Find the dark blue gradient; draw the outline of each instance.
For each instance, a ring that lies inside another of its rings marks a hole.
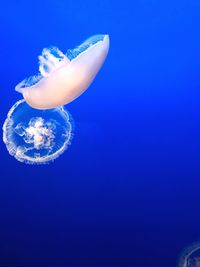
[[[75,121],[75,133],[72,144],[66,152],[52,164],[45,166],[31,166],[20,163],[9,155],[1,139],[0,144],[0,267],[162,267],[175,267],[179,252],[192,242],[200,240],[200,5],[199,0],[170,0],[166,1],[152,0],[125,1],[109,0],[93,0],[11,1],[1,2],[0,19],[0,49],[1,53],[0,76],[0,125],[2,125],[10,108],[22,96],[13,90],[15,85],[25,78],[38,72],[37,57],[45,46],[55,45],[64,51],[77,45],[90,36],[101,33],[110,34],[111,46],[109,55],[102,69],[92,85],[81,97],[67,106]]]

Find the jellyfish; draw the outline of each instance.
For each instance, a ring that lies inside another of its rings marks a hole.
[[[178,267],[200,267],[200,243],[198,242],[199,243],[195,243],[188,247],[182,252],[178,262]]]
[[[74,49],[68,49],[65,54],[55,47],[44,48],[39,58],[39,72],[34,76],[25,79],[16,86],[15,90],[22,94],[24,99],[17,102],[9,111],[3,127],[3,140],[6,145],[8,152],[18,160],[30,164],[42,164],[47,163],[55,159],[65,151],[70,143],[73,135],[73,121],[71,116],[64,106],[80,96],[90,85],[94,79],[104,62],[108,53],[109,47],[109,35],[98,34],[91,37]]]
[[[32,164],[44,164],[54,160],[64,152],[68,147],[70,145],[73,134],[72,132],[73,128],[73,121],[71,116],[65,108],[61,107],[45,110],[34,109],[27,104],[24,99],[17,102],[9,111],[3,127],[3,140],[9,153],[21,162]]]
[[[26,102],[33,108],[43,110],[55,108],[65,105],[69,103],[81,95],[90,85],[103,64],[108,53],[109,47],[109,36],[101,34],[99,35],[95,35],[91,37],[74,49],[68,49],[66,55],[56,47],[51,47],[43,49],[41,56],[39,56],[39,72],[37,75],[27,78],[18,84],[15,89],[22,94]]]

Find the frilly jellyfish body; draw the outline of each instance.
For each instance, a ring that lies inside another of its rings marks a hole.
[[[64,55],[57,47],[52,47],[43,49],[42,54],[39,58],[39,74],[35,76],[26,79],[16,86],[16,91],[22,93],[25,100],[32,107],[38,109],[50,109],[65,105],[72,101],[82,94],[90,85],[104,62],[109,50],[109,35],[95,35],[88,39],[75,49],[69,50]]]
[[[55,159],[65,151],[70,143],[72,138],[72,118],[68,111],[62,107],[46,110],[42,110],[34,109],[27,104],[24,100],[19,100],[10,110],[3,126],[3,139],[10,154],[20,161],[31,164],[42,164],[47,163]]]

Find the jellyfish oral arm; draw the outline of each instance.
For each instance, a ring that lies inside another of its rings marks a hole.
[[[105,35],[101,40],[94,44],[89,46],[86,50],[82,52],[76,57],[70,61],[68,58],[63,57],[63,60],[58,62],[56,67],[54,68],[55,64],[53,59],[45,65],[51,71],[46,73],[43,67],[40,66],[42,77],[36,84],[23,88],[21,91],[26,102],[32,107],[38,109],[49,109],[54,108],[68,104],[82,94],[90,85],[103,64],[108,53],[109,47],[109,35]],[[41,63],[43,60],[41,57]]]

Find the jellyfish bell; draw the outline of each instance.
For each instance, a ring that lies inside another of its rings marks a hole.
[[[58,48],[52,47],[48,49],[44,49],[41,56],[39,58],[39,68],[40,74],[27,79],[26,79],[16,86],[16,91],[22,93],[25,100],[31,107],[38,109],[49,109],[54,108],[68,104],[82,94],[90,85],[103,64],[108,53],[109,47],[109,35],[96,35],[91,37],[75,49],[68,50],[65,56]]]
[[[199,267],[200,265],[200,242],[196,242],[192,244],[184,249],[181,253],[178,259],[177,266],[178,267]]]
[[[56,108],[55,109],[41,110],[35,109],[29,106],[24,100],[20,100],[9,111],[3,126],[3,140],[6,145],[8,152],[18,160],[25,163],[32,164],[43,164],[48,163],[62,154],[68,147],[70,145],[73,134],[73,124],[72,118],[68,111],[62,107]]]

